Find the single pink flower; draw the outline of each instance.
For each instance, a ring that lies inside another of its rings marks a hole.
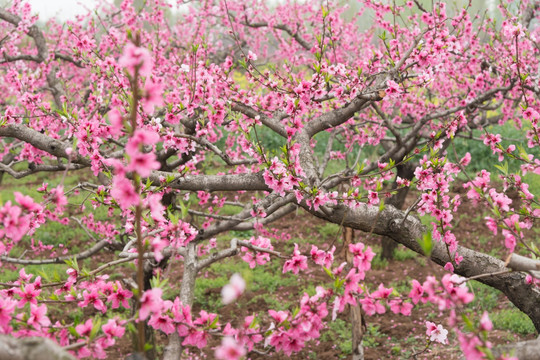
[[[130,154],[130,162],[126,168],[126,170],[132,172],[136,172],[143,177],[148,177],[153,170],[158,170],[160,167],[160,163],[156,159],[156,155],[153,153],[144,153],[137,151],[134,153]]]
[[[487,312],[485,311],[482,316],[481,320],[480,321],[480,328],[481,330],[490,331],[493,329],[493,325],[491,321]]]
[[[19,192],[14,192],[15,200],[19,203],[21,207],[27,211],[32,212],[36,212],[41,210],[42,206],[39,204],[35,203],[32,197],[24,195]]]
[[[80,301],[78,304],[79,307],[86,307],[89,305],[93,305],[95,309],[96,309],[104,313],[106,312],[107,308],[101,299],[97,289],[93,289],[89,291],[85,290],[83,294],[83,301]]]
[[[160,137],[158,133],[154,131],[150,130],[142,129],[138,129],[132,136],[128,141],[126,145],[126,153],[131,156],[131,155],[136,153],[136,152],[140,151],[140,147],[144,145],[154,145],[159,141]]]
[[[115,176],[113,180],[112,188],[110,192],[112,197],[114,198],[123,210],[127,210],[130,206],[134,206],[139,204],[140,199],[134,188],[132,183],[128,179],[123,176]]]
[[[165,208],[161,202],[162,198],[162,194],[152,194],[148,196],[147,196],[146,200],[150,209],[151,214],[152,218],[156,221],[165,222],[166,220],[163,215],[164,214],[166,209]]]
[[[20,308],[24,307],[24,306],[27,302],[34,305],[37,305],[37,298],[41,292],[41,290],[37,289],[36,288],[34,284],[30,284],[26,284],[22,289],[23,290],[19,289],[15,290],[15,291],[21,298],[18,303],[18,307]]]
[[[93,327],[93,323],[92,319],[88,319],[84,324],[80,324],[75,327],[76,332],[82,337],[87,337],[89,336],[91,332]]]
[[[249,52],[248,50],[248,59],[252,61],[256,61],[258,58],[258,56],[250,50]]]
[[[121,67],[126,68],[130,75],[134,76],[136,67],[138,67],[138,71],[141,76],[147,76],[151,74],[153,64],[152,63],[152,59],[149,51],[144,48],[138,47],[131,43],[128,43],[125,47],[123,53],[118,62]]]
[[[447,343],[447,339],[448,331],[441,326],[443,325],[436,325],[432,322],[427,321],[426,324],[427,328],[426,333],[430,338],[430,341],[436,341],[443,344]]]
[[[162,294],[162,289],[158,288],[154,288],[144,292],[141,298],[141,305],[139,313],[139,319],[144,320],[152,313],[159,313],[161,310],[163,305]]]
[[[299,250],[298,249],[298,244],[295,244],[295,250],[294,250],[292,258],[290,260],[286,261],[283,267],[283,273],[287,272],[288,271],[292,271],[295,275],[296,273],[297,275],[300,270],[304,270],[308,268],[307,261],[307,257],[300,254]]]
[[[368,198],[368,204],[370,205],[374,205],[379,204],[380,200],[379,199],[378,193],[373,191],[369,191]]]
[[[155,106],[163,106],[163,85],[148,79],[145,84],[144,90],[144,94],[142,99],[143,110],[148,114],[153,114]]]
[[[109,132],[113,135],[121,135],[121,134],[124,129],[123,118],[120,112],[117,108],[113,108],[108,114],[110,123],[111,123],[111,127],[109,128]]]
[[[412,280],[412,288],[408,296],[409,296],[414,304],[418,303],[422,297],[424,293],[424,290],[421,284],[416,280]]]
[[[119,338],[123,336],[125,332],[125,328],[121,326],[117,323],[116,319],[109,319],[107,323],[101,327],[105,335],[109,337],[117,337]]]
[[[120,282],[116,280],[116,290],[114,291],[108,296],[107,301],[112,303],[111,309],[119,308],[121,304],[123,308],[130,308],[128,300],[133,296],[132,292],[128,290],[124,290]]]
[[[288,313],[284,311],[280,311],[270,310],[268,312],[271,317],[275,320],[277,324],[279,324],[286,320],[288,316]]]
[[[0,297],[0,329],[6,330],[10,329],[9,324],[14,314],[16,303],[15,301],[9,298],[4,298]]]
[[[215,353],[216,359],[225,360],[236,360],[242,358],[246,353],[246,349],[242,346],[237,343],[232,337],[223,337],[222,341],[220,346],[216,348]]]
[[[223,304],[227,304],[231,303],[237,299],[245,290],[246,284],[244,280],[240,274],[236,273],[231,276],[230,283],[224,286],[221,291],[222,299]]]
[[[27,322],[28,324],[34,326],[38,331],[43,327],[48,327],[51,323],[49,319],[45,314],[47,313],[47,307],[45,304],[39,305],[41,306],[33,305],[30,306],[30,316]]]

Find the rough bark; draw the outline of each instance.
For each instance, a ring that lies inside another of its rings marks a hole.
[[[9,153],[5,155],[4,156],[1,162],[1,163],[5,165],[9,165],[10,162],[14,160],[15,156],[13,153]],[[0,183],[1,185],[2,181],[5,171],[0,171]]]
[[[50,154],[59,158],[64,158],[68,160],[69,156],[66,151],[67,148],[71,148],[72,144],[61,141],[48,136],[26,126],[21,124],[10,124],[0,128],[0,136],[15,138],[30,144],[35,147]],[[74,163],[81,164],[89,166],[91,163],[90,159],[85,158],[75,153],[71,161]]]
[[[538,1],[531,1],[528,5],[524,13],[523,13],[521,22],[523,26],[527,29],[528,29],[530,25],[532,20],[534,19],[535,12],[537,11],[540,6],[540,2]]]
[[[180,300],[183,305],[192,305],[194,297],[195,284],[197,273],[197,254],[195,241],[187,244],[186,255],[184,258],[184,270],[180,292]],[[165,349],[163,360],[179,360],[183,350],[182,347],[182,343],[183,339],[176,332],[169,336],[169,342]]]
[[[520,360],[538,360],[540,357],[540,339],[533,340],[520,342],[514,344],[503,346],[498,347],[493,350],[493,354],[496,356],[500,356],[506,354],[511,354],[515,356]]]
[[[0,335],[0,360],[75,360],[75,358],[57,344],[51,340],[46,338],[16,338],[6,335]]]
[[[156,268],[164,269],[167,265],[169,260],[169,256],[167,256],[158,263],[156,263],[152,260],[146,260],[144,266],[144,290],[151,290],[151,280],[154,276],[154,272]],[[146,323],[145,326],[145,340],[146,344],[151,344],[152,348],[148,350],[144,354],[147,360],[153,360],[157,358],[156,350],[155,335],[154,329]],[[137,348],[136,344],[132,347],[135,349]]]
[[[398,243],[389,237],[382,237],[382,246],[381,259],[393,259],[395,249],[397,248]],[[409,187],[405,187],[398,190],[386,203],[395,207],[400,210],[403,208],[407,195],[409,191]],[[405,164],[397,166],[397,176],[403,179],[412,180],[414,176],[414,167],[410,162]],[[396,189],[398,184],[394,181],[391,189]]]

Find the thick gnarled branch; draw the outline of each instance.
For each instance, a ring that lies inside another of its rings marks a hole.
[[[410,215],[405,219],[405,213],[388,204],[381,212],[378,207],[362,204],[357,208],[353,209],[343,205],[324,207],[324,211],[315,211],[302,204],[305,209],[318,217],[331,222],[362,231],[390,237],[397,242],[422,255],[423,251],[417,240],[423,236],[425,228],[418,218]],[[512,303],[531,318],[536,329],[540,331],[540,309],[537,305],[540,301],[540,292],[525,282],[525,274],[518,272],[511,272],[479,278],[478,281],[502,291]],[[498,273],[508,270],[504,262],[489,255],[458,245],[457,252],[464,258],[455,269],[455,273],[468,278],[485,273]],[[447,253],[446,245],[440,242],[435,242],[430,258],[436,263],[442,266],[451,261]]]

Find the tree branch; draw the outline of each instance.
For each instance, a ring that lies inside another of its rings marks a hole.
[[[35,147],[59,158],[69,159],[70,157],[66,152],[66,148],[71,148],[71,144],[66,143],[48,136],[21,124],[10,124],[5,126],[0,127],[0,137],[9,137],[16,138],[30,144]],[[91,162],[90,160],[81,156],[74,151],[71,156],[71,162],[83,165],[90,166]]]
[[[31,260],[15,258],[6,256],[0,256],[0,261],[16,264],[27,265],[61,264],[67,260],[82,260],[90,257],[109,245],[113,245],[107,240],[101,240],[89,249],[74,255],[69,255],[57,257],[50,259]]]
[[[378,207],[362,204],[357,208],[353,209],[343,205],[329,206],[324,207],[326,211],[315,211],[302,204],[305,209],[314,215],[328,221],[348,227],[389,237],[418,253],[424,254],[417,240],[423,236],[425,228],[418,218],[410,215],[404,220],[405,213],[388,204],[380,213]],[[540,330],[540,309],[537,305],[540,301],[540,292],[525,282],[525,274],[518,272],[512,272],[479,278],[479,281],[503,292],[512,303],[531,318],[537,330]],[[459,245],[457,251],[463,258],[462,262],[455,269],[455,273],[467,278],[486,273],[496,273],[508,270],[504,262],[491,256]],[[430,258],[436,263],[443,266],[450,261],[445,244],[438,242],[434,242],[434,247]]]
[[[260,122],[278,134],[287,139],[287,133],[285,128],[280,121],[288,116],[286,113],[277,112],[273,118],[269,118],[267,115],[252,108],[244,104],[238,102],[234,102],[231,106],[231,110],[234,111],[239,112],[253,119],[259,118]]]
[[[175,175],[175,180],[168,184],[173,189],[195,191],[201,190],[209,192],[214,191],[240,191],[244,190],[253,191],[271,191],[265,183],[261,173],[256,173],[252,174],[208,175]],[[160,184],[160,177],[167,178],[171,173],[159,171],[153,171],[149,178],[152,182]]]

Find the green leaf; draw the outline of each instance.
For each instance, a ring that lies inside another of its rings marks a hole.
[[[465,324],[465,328],[470,331],[472,332],[476,329],[475,328],[472,322],[467,316],[467,315],[463,313],[462,316],[462,318]]]
[[[341,288],[345,281],[344,279],[342,280],[338,278],[336,278],[334,284],[335,289],[338,290]]]
[[[182,218],[186,218],[188,214],[188,206],[187,208],[183,201],[180,201],[180,205],[181,209]]]
[[[78,264],[77,259],[75,256],[73,259],[66,259],[64,262],[70,267],[74,269],[78,272],[80,272]]]
[[[125,324],[127,331],[133,334],[137,332],[137,329],[134,323],[130,322],[129,321],[126,325]]]
[[[501,165],[494,165],[496,168],[500,170],[503,175],[507,175],[508,173],[508,164],[506,161]]]
[[[217,328],[217,324],[219,320],[219,316],[216,316],[212,323],[208,326],[212,329],[216,329]]]
[[[91,341],[93,339],[94,339],[97,334],[101,328],[101,318],[100,320],[99,318],[95,320],[94,324],[89,337]]]
[[[323,5],[322,7],[321,5],[322,17],[325,18],[327,17],[329,13],[327,9],[325,9]]]
[[[329,268],[323,267],[324,270],[329,277],[333,279],[336,277],[334,275]]]
[[[432,233],[429,231],[423,235],[422,239],[419,239],[418,242],[422,250],[427,257],[430,257],[431,254],[433,249],[434,243],[433,245]]]
[[[76,330],[74,326],[70,326],[69,328],[68,326],[68,330],[72,336],[77,337],[79,337],[79,335]]]
[[[255,316],[253,316],[253,319],[249,326],[249,329],[253,329],[257,327],[258,327],[259,323],[259,321],[257,317]]]

